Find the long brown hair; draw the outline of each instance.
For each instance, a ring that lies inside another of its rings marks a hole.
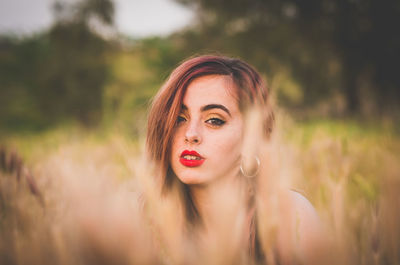
[[[239,108],[243,111],[250,105],[256,105],[265,110],[264,115],[264,132],[267,137],[272,130],[273,118],[272,114],[268,107],[268,90],[260,75],[253,67],[239,59],[212,55],[206,55],[188,59],[178,66],[171,74],[154,99],[152,103],[148,119],[147,138],[147,150],[150,157],[157,165],[159,174],[161,178],[162,191],[167,192],[171,190],[172,184],[178,180],[171,168],[170,163],[170,151],[171,143],[175,130],[177,118],[180,113],[184,95],[188,86],[193,80],[202,76],[211,75],[219,75],[230,76],[236,88],[235,94],[238,100]],[[198,213],[193,203],[187,188],[183,183],[179,183],[183,190],[183,198],[186,209],[186,216],[189,221],[194,221],[198,217]]]

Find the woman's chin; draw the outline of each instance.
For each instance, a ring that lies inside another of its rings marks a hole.
[[[206,178],[201,176],[193,175],[185,175],[181,176],[178,176],[181,182],[187,185],[194,185],[205,184],[206,182]]]

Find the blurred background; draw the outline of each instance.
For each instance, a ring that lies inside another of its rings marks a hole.
[[[149,165],[142,163],[146,120],[149,102],[171,71],[184,59],[197,54],[214,53],[242,58],[257,68],[269,85],[277,117],[276,135],[281,136],[273,158],[278,161],[276,167],[288,173],[268,176],[277,181],[285,181],[308,198],[332,229],[334,238],[341,247],[342,264],[400,264],[400,136],[400,33],[400,1],[393,0],[147,0],[0,0],[0,239],[0,264],[90,264],[75,262],[74,258],[86,257],[85,251],[94,252],[90,257],[103,257],[100,253],[111,254],[110,264],[116,264],[113,258],[128,257],[135,247],[144,245],[137,235],[144,226],[132,227],[130,221],[138,215],[126,209],[125,203],[132,199],[131,192],[121,202],[106,204],[120,193],[121,187],[140,192],[150,178]],[[167,235],[176,230],[176,223],[167,221],[163,230]],[[121,238],[129,239],[120,252],[112,252]],[[103,192],[103,186],[109,188],[108,180],[117,180],[117,185],[111,191]],[[121,264],[146,264],[135,260],[143,256],[134,254],[134,261]],[[170,218],[176,215],[175,207],[170,209]],[[107,220],[106,226],[100,225],[97,220]],[[71,233],[83,236],[71,240]],[[144,256],[151,259],[153,255],[144,251]],[[104,235],[104,241],[91,235]],[[44,204],[48,214],[41,215]],[[48,227],[60,227],[55,231]]]
[[[61,125],[70,124],[92,128],[100,126],[120,126],[137,134],[138,122],[144,120],[148,102],[173,68],[182,60],[195,54],[219,53],[244,59],[264,74],[278,105],[287,110],[296,120],[325,119],[351,119],[390,127],[398,131],[400,92],[400,78],[398,63],[400,59],[400,35],[397,28],[400,23],[400,2],[395,0],[388,0],[383,3],[371,0],[262,1],[258,0],[152,0],[148,1],[108,0],[0,0],[0,132],[38,132]]]

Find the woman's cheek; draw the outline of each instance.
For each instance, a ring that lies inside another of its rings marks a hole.
[[[241,134],[236,131],[232,129],[225,133],[223,137],[216,142],[219,143],[215,145],[220,153],[226,158],[230,157],[234,160],[238,156],[239,156],[241,152],[242,140]]]

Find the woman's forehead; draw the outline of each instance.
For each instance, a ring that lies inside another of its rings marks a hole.
[[[237,89],[231,77],[227,75],[208,75],[206,76],[198,77],[191,82],[187,88],[183,99],[183,103],[187,108],[189,104],[193,106],[214,103],[225,104],[232,108],[238,107],[237,96]]]

